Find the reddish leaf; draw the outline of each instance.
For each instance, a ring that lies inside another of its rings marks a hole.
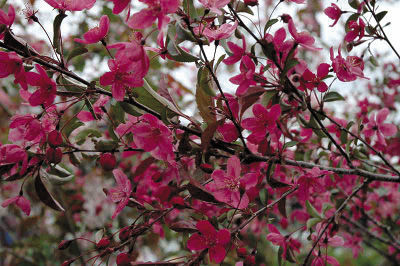
[[[47,189],[44,185],[39,175],[35,178],[35,186],[36,192],[39,198],[44,204],[53,209],[57,211],[65,211],[64,209],[54,198],[48,191]]]
[[[195,224],[194,223],[190,221],[186,221],[182,220],[171,224],[170,226],[169,224],[169,228],[174,231],[179,232],[193,233],[198,231]]]
[[[194,198],[199,199],[203,201],[217,203],[219,203],[214,197],[211,193],[207,192],[196,180],[192,179],[190,179],[190,183],[186,186],[189,192],[192,196]]]
[[[144,160],[137,166],[135,171],[133,175],[135,177],[140,175],[144,173],[148,168],[155,160],[155,158],[151,157],[148,158]]]
[[[242,117],[245,111],[251,106],[258,101],[261,95],[267,91],[263,88],[258,86],[251,86],[253,87],[249,87],[247,91],[244,95],[239,98],[239,102],[241,106],[240,113],[240,117]]]
[[[285,216],[283,217],[287,218],[286,207],[286,197],[282,198],[278,203],[278,209],[282,216]]]

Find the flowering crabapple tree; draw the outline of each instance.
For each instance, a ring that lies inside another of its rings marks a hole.
[[[400,136],[394,119],[399,107],[400,57],[386,32],[385,15],[377,0],[321,1],[293,0],[107,0],[33,0],[23,9],[13,1],[4,1],[0,13],[1,140],[0,149],[1,198],[0,251],[6,265],[200,265],[208,264],[243,265],[299,264],[306,265],[398,265],[400,260],[400,167]],[[342,35],[337,43],[325,43],[320,34],[321,27],[341,30]],[[378,42],[391,52],[385,55],[373,50]],[[74,17],[76,32],[65,31]],[[298,11],[291,15],[278,11],[294,7]],[[344,87],[355,92],[343,96]],[[45,26],[50,16],[53,27]],[[329,21],[329,25],[320,24],[318,20]]]

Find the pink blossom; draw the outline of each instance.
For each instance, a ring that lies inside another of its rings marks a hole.
[[[179,0],[160,0],[156,1],[152,0],[140,0],[147,4],[148,8],[143,9],[136,13],[131,16],[127,23],[130,28],[135,29],[144,29],[151,26],[155,20],[158,20],[158,29],[160,29],[169,22],[168,14],[176,12],[177,9],[180,3]]]
[[[230,2],[230,0],[199,0],[199,1],[205,8],[210,10],[215,13],[219,15],[222,15],[220,8],[222,8]]]
[[[251,135],[246,138],[251,142],[257,144],[261,141],[266,138],[266,133],[276,133],[277,129],[277,122],[279,119],[281,113],[281,109],[279,104],[273,105],[268,112],[267,108],[260,104],[254,104],[253,109],[254,118],[247,118],[243,120],[242,124],[243,128],[252,131]]]
[[[311,189],[315,192],[322,192],[324,189],[322,178],[323,177],[332,173],[330,171],[322,170],[317,167],[315,167],[309,170],[306,170],[306,173],[301,176],[300,177],[297,181],[298,185],[299,185],[298,192],[298,196],[300,200],[305,201],[309,199],[309,197]]]
[[[332,62],[332,67],[338,78],[340,80],[344,82],[354,81],[358,77],[365,78],[363,74],[364,64],[363,60],[361,58],[354,56],[348,56],[345,60],[342,56],[341,53],[341,49],[339,46],[338,52],[338,56],[334,57],[334,55],[333,48],[330,49],[330,58]]]
[[[38,142],[46,135],[42,128],[40,121],[30,114],[26,115],[14,115],[11,119],[10,127],[12,134],[9,135],[9,141],[33,141]]]
[[[329,26],[332,27],[338,22],[338,21],[342,14],[342,12],[338,6],[336,4],[332,3],[331,2],[331,6],[326,8],[324,11],[324,12],[330,19],[334,20],[333,24]]]
[[[114,219],[124,208],[128,203],[129,201],[130,196],[132,192],[132,186],[130,181],[124,173],[119,169],[115,169],[114,171],[113,169],[113,174],[117,183],[117,187],[115,188],[111,188],[108,195],[111,200],[116,203],[118,203],[113,215],[112,214],[112,219]]]
[[[122,64],[121,62],[111,58],[108,62],[108,65],[111,71],[104,74],[100,77],[100,84],[103,86],[112,85],[112,89],[111,89],[113,97],[118,101],[123,101],[125,94],[126,88],[133,87],[139,87],[143,85],[143,77],[142,77],[130,69],[130,64]]]
[[[10,53],[0,51],[0,78],[4,78],[10,75],[10,74],[14,74],[15,78],[14,83],[19,84],[20,84],[22,88],[26,90],[27,89],[27,85],[25,75],[25,73],[22,60],[15,52],[8,52]]]
[[[369,121],[366,125],[364,131],[363,131],[365,136],[368,137],[373,137],[375,134],[377,137],[377,142],[382,145],[386,145],[385,137],[389,137],[394,136],[397,132],[397,128],[394,124],[384,123],[384,122],[389,114],[389,110],[387,108],[383,108],[383,109],[376,113],[371,114]]]
[[[198,35],[202,35],[206,36],[209,40],[211,43],[215,40],[220,40],[225,39],[229,37],[233,34],[236,29],[238,25],[238,24],[237,20],[233,25],[231,24],[226,23],[216,28],[212,28],[206,27],[202,24],[198,27],[194,28],[194,32]]]
[[[19,146],[15,144],[7,144],[5,145],[0,146],[0,166],[11,164],[15,164],[12,170],[17,170],[19,166],[20,163],[21,165],[20,171],[19,173],[21,177],[26,171],[28,164],[28,156],[25,150]]]
[[[313,73],[307,68],[304,72],[301,77],[301,84],[300,88],[304,89],[306,88],[310,90],[311,90],[316,87],[317,87],[318,91],[323,92],[327,91],[328,90],[328,86],[326,84],[323,80],[328,74],[330,65],[325,63],[323,63],[318,66],[317,72],[317,76]]]
[[[301,250],[299,250],[301,243],[296,240],[289,237],[286,237],[282,235],[276,227],[272,224],[267,225],[269,233],[266,238],[270,241],[275,245],[282,247],[283,250],[282,254],[282,258],[286,258],[287,251],[288,247],[298,252]]]
[[[241,73],[229,79],[229,81],[235,84],[239,85],[239,86],[236,91],[236,95],[240,96],[244,94],[250,86],[258,84],[254,81],[255,67],[256,69],[256,67],[254,63],[249,56],[245,55],[242,59],[240,66],[240,69]]]
[[[65,11],[80,11],[84,9],[88,9],[92,8],[96,1],[97,0],[45,0],[48,4],[54,8],[59,9]]]
[[[322,49],[323,48],[318,48],[314,46],[315,39],[307,32],[305,31],[301,32],[297,32],[297,30],[294,23],[292,18],[288,15],[285,16],[289,16],[288,23],[288,27],[289,31],[296,43],[305,48],[313,51],[317,51]]]
[[[73,39],[77,42],[84,44],[91,44],[96,43],[103,40],[107,34],[109,29],[109,23],[110,23],[109,19],[107,15],[103,15],[100,19],[99,26],[97,26],[91,29],[87,32],[83,34],[83,40],[81,39]]]
[[[232,52],[233,54],[227,58],[223,60],[224,63],[228,65],[231,65],[241,60],[242,58],[246,53],[246,43],[245,38],[242,38],[242,48],[232,42],[228,42],[227,44],[229,48]]]
[[[359,17],[359,21],[358,25],[356,21],[350,21],[348,25],[350,30],[349,31],[346,35],[345,37],[345,41],[350,42],[354,41],[356,37],[357,38],[358,36],[358,41],[359,41],[364,37],[365,25],[364,21],[360,18]]]
[[[250,188],[256,186],[258,179],[257,174],[253,173],[249,173],[241,177],[241,169],[239,157],[233,156],[228,159],[226,172],[220,169],[214,170],[212,176],[214,183],[210,184],[206,187],[213,191],[213,194],[217,200],[227,203],[233,207],[242,209],[248,207],[249,199],[247,193],[243,193]],[[242,188],[244,191],[240,192]]]
[[[115,14],[118,14],[122,12],[130,3],[131,0],[108,0],[111,1],[114,3],[114,7],[112,11],[114,15]]]
[[[31,208],[30,207],[30,202],[26,198],[21,195],[11,198],[8,199],[3,202],[1,206],[4,208],[13,203],[18,207],[28,216],[30,215]]]
[[[315,256],[312,262],[311,261],[311,266],[325,266],[329,264],[335,266],[340,266],[339,262],[333,257],[326,254],[320,254],[315,248],[313,251],[313,255]]]
[[[99,99],[93,104],[93,110],[98,119],[100,117],[101,117],[104,112],[103,111],[101,107],[102,107],[107,104],[110,98],[109,97],[104,95],[100,95]],[[83,122],[89,122],[95,120],[91,112],[83,110],[82,112],[81,110],[77,116],[77,118]]]
[[[170,162],[174,162],[174,155],[172,141],[172,134],[170,130],[159,119],[153,115],[149,114],[145,114],[140,117],[140,122],[136,124],[132,127],[133,139],[135,143],[138,147],[143,149],[148,152],[150,152],[153,157],[160,160],[164,160]]]
[[[218,126],[217,130],[223,137],[225,142],[231,142],[235,141],[238,137],[239,135],[235,125],[231,122],[227,121],[222,125]]]
[[[0,25],[2,24],[7,26],[10,27],[13,23],[15,19],[15,10],[13,6],[11,5],[9,5],[8,11],[7,15],[3,10],[0,9]]]
[[[40,73],[28,72],[26,74],[26,80],[29,85],[39,87],[29,98],[29,103],[33,106],[37,106],[42,104],[48,106],[52,104],[56,96],[56,83],[50,78],[48,76],[46,72],[42,66],[35,64],[36,70]]]
[[[203,220],[197,222],[196,226],[201,234],[196,233],[191,236],[188,241],[187,244],[188,249],[192,250],[197,251],[203,250],[207,248],[210,256],[210,260],[216,263],[222,263],[226,255],[225,245],[230,242],[230,233],[228,229],[223,229],[216,231],[214,227],[207,220]]]

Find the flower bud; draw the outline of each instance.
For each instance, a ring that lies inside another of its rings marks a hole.
[[[72,264],[75,260],[73,259],[69,260],[67,260],[62,263],[61,266],[68,266]]]
[[[244,262],[244,265],[247,266],[255,266],[256,264],[255,260],[255,256],[251,255],[247,256]]]
[[[284,23],[289,23],[289,21],[293,18],[291,16],[287,14],[283,14],[282,16],[281,14],[281,18]]]
[[[107,238],[103,238],[96,244],[96,248],[99,249],[103,249],[109,246],[110,244],[110,240]]]
[[[244,3],[248,6],[254,6],[258,5],[258,0],[244,0]]]
[[[114,155],[110,153],[105,153],[101,155],[99,161],[102,168],[106,171],[110,171],[114,169],[116,165],[116,159]]]
[[[48,162],[56,164],[60,163],[62,159],[62,152],[60,148],[48,148],[46,152],[46,157],[48,161]]]
[[[117,265],[120,266],[130,265],[131,260],[130,256],[126,253],[121,253],[117,255],[116,261]]]
[[[48,134],[48,138],[47,138],[49,145],[55,148],[61,145],[63,141],[61,133],[56,130],[54,130]]]
[[[64,250],[68,248],[72,242],[74,240],[62,240],[58,246],[59,251],[60,250]]]
[[[130,235],[131,230],[130,226],[128,226],[123,228],[122,228],[119,233],[119,238],[121,241],[125,241]]]
[[[242,248],[237,248],[236,251],[238,257],[245,258],[247,255],[247,251],[245,247],[240,247]]]

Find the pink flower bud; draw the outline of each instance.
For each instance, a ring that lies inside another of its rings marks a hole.
[[[131,232],[130,226],[129,226],[122,228],[119,233],[119,238],[121,241],[125,241],[130,236],[130,232]]]
[[[116,159],[114,155],[110,153],[105,153],[101,155],[99,161],[102,168],[106,171],[110,171],[114,169],[116,165]]]
[[[48,134],[48,143],[53,147],[57,147],[61,145],[63,141],[62,136],[56,129]]]
[[[110,244],[110,240],[107,238],[103,238],[96,244],[96,248],[99,249],[103,249],[109,246]]]
[[[236,251],[238,257],[245,258],[247,255],[247,251],[245,247],[240,247],[242,248],[237,248]]]
[[[247,256],[244,262],[244,266],[245,265],[251,266],[256,265],[255,258],[256,257],[252,255],[248,255],[250,256]]]
[[[130,265],[131,259],[127,253],[121,253],[117,255],[116,261],[117,265],[121,266]]]
[[[60,163],[62,159],[62,152],[60,148],[48,148],[46,152],[46,157],[48,161],[48,162],[56,164]]]
[[[244,0],[244,3],[249,6],[254,6],[258,5],[258,0]]]
[[[59,251],[60,250],[64,250],[68,248],[72,242],[74,240],[62,240],[58,246]]]
[[[69,260],[67,260],[62,263],[61,266],[68,266],[72,264],[75,260],[73,259]]]

